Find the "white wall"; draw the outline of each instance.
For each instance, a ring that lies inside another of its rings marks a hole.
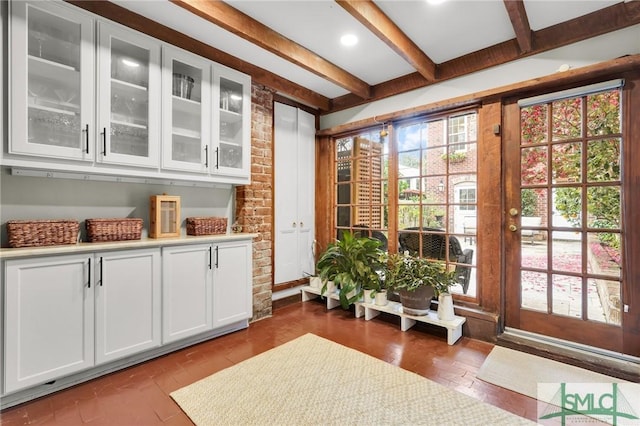
[[[640,24],[631,27],[543,53],[486,70],[422,88],[409,92],[323,116],[320,120],[320,128],[325,129],[352,122],[374,117],[440,101],[548,75],[555,73],[561,65],[567,64],[573,69],[617,58],[626,55],[640,54]]]
[[[4,225],[7,220],[22,219],[75,219],[81,222],[82,237],[85,241],[83,221],[88,218],[119,218],[132,217],[144,219],[143,238],[146,237],[149,223],[149,196],[160,194],[177,195],[181,197],[181,208],[182,232],[185,233],[185,218],[192,216],[212,216],[229,217],[229,226],[233,217],[234,189],[193,188],[193,187],[142,184],[115,182],[88,182],[80,180],[19,176],[8,175],[8,169],[2,169],[0,177],[0,223]],[[6,226],[1,227],[1,243],[3,247],[7,246]]]

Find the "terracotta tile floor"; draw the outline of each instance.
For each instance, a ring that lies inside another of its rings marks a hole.
[[[98,425],[192,425],[190,421],[169,396],[170,392],[309,332],[361,351],[421,375],[478,399],[533,420],[536,416],[536,400],[477,380],[475,374],[494,345],[464,337],[452,346],[447,345],[445,336],[417,326],[406,332],[401,332],[394,318],[377,318],[370,321],[354,318],[353,313],[337,308],[328,312],[319,300],[303,303],[298,303],[277,309],[273,317],[252,323],[248,329],[218,338],[76,386],[36,400],[0,412],[0,423],[4,426],[29,424],[70,426],[83,424]],[[277,380],[277,366],[274,366],[274,380]]]

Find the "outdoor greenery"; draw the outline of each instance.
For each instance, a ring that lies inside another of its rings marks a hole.
[[[585,176],[588,186],[584,199],[587,204],[587,226],[602,229],[620,229],[620,192],[619,188],[621,147],[620,140],[620,90],[615,90],[523,108],[521,112],[522,144],[533,146],[522,149],[521,178],[523,185],[546,184],[548,178],[555,184],[563,184],[554,189],[555,209],[575,226],[582,226],[583,193],[579,185]],[[535,204],[536,189],[524,189],[522,193],[522,214],[536,216],[531,210]],[[619,247],[619,233],[599,233],[601,241],[614,247]],[[551,158],[549,163],[547,146],[535,144],[546,143],[551,138]],[[589,136],[589,141],[585,144],[575,140]],[[583,149],[586,149],[586,164],[583,164]],[[549,113],[552,127],[548,130]],[[547,170],[548,163],[552,170]]]

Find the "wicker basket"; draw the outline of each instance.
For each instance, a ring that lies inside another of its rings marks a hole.
[[[30,247],[69,244],[75,244],[78,240],[79,222],[75,220],[12,220],[7,222],[7,232],[10,247]]]
[[[87,241],[92,242],[120,241],[129,240],[140,240],[143,221],[138,218],[114,218],[112,219],[86,219],[85,223],[87,232]]]
[[[227,218],[219,217],[188,217],[186,220],[186,225],[187,235],[199,236],[202,235],[225,234],[227,230]]]

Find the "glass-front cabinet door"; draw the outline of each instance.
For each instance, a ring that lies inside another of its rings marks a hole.
[[[11,23],[10,84],[8,90],[11,101],[10,115],[12,124],[9,142],[9,152],[17,154],[27,154],[57,158],[92,161],[94,157],[93,119],[94,111],[93,79],[95,58],[93,20],[83,13],[59,3],[38,1],[30,3],[24,2],[11,2]]]
[[[138,33],[113,25],[101,22],[99,26],[98,89],[98,145],[97,162],[152,167],[157,167],[159,163],[160,128],[160,46],[157,41]]]
[[[213,165],[212,174],[245,177],[250,177],[250,160],[251,152],[250,148],[251,92],[251,82],[250,77],[234,70],[217,64],[214,68],[214,101],[216,108],[214,108],[214,136]]]
[[[211,166],[209,157],[211,138],[211,122],[209,118],[211,113],[211,62],[203,58],[170,46],[163,46],[163,132],[162,167],[168,169],[201,173],[208,173]]]

